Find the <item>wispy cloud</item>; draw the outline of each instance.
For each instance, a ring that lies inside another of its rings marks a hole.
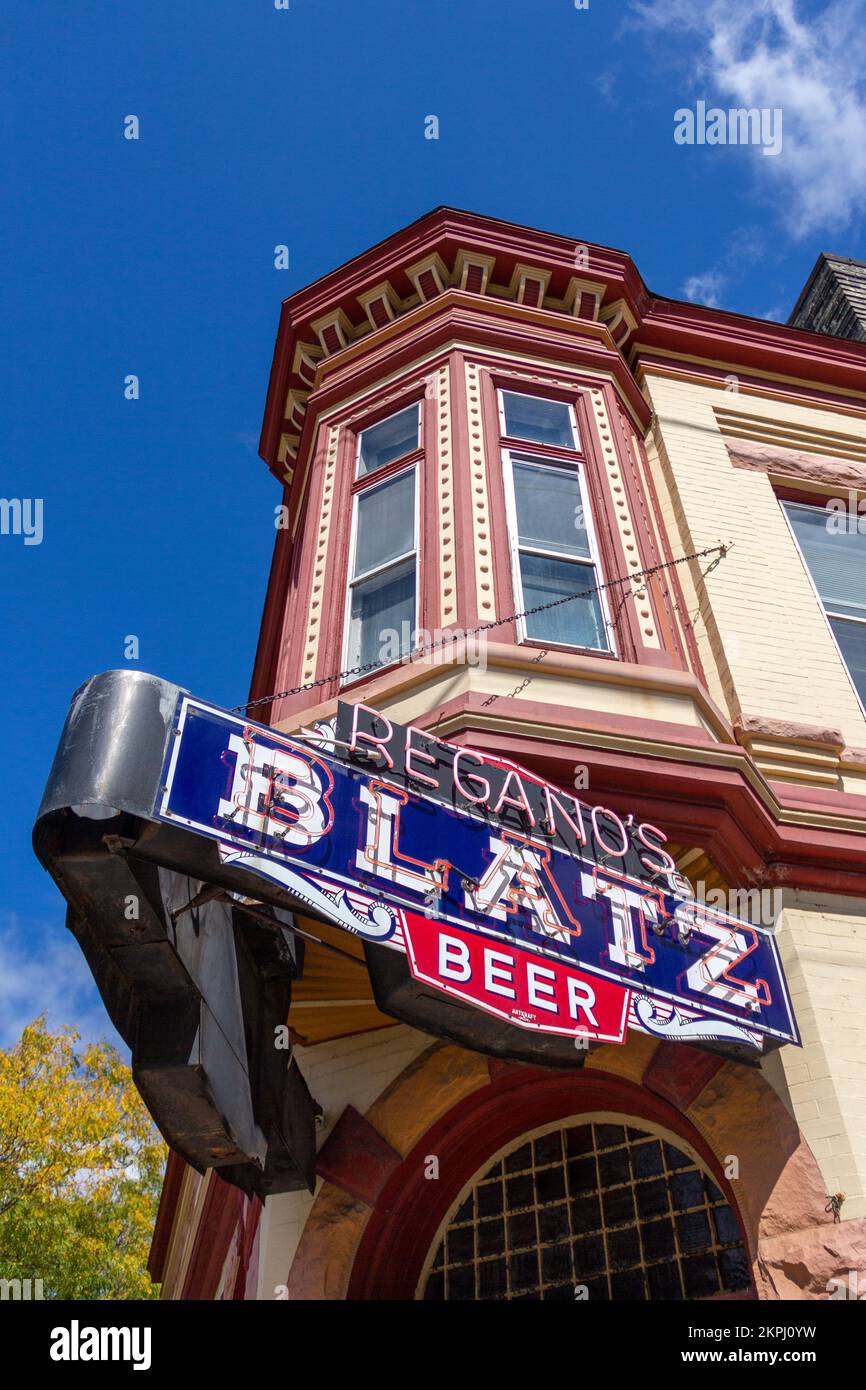
[[[240,443],[246,451],[252,454],[258,454],[259,437],[250,432],[241,431],[235,433],[235,440]]]
[[[612,104],[614,91],[620,75],[620,69],[616,64],[602,70],[594,79],[594,85],[608,104]]]
[[[695,94],[713,104],[782,109],[784,124],[784,145],[777,159],[757,159],[756,174],[766,181],[788,231],[797,238],[825,230],[845,229],[866,207],[866,34],[861,0],[831,0],[819,11],[807,12],[802,0],[747,0],[737,5],[725,0],[631,0],[632,15],[644,28],[669,38],[678,32],[690,41],[679,57],[686,63]]]
[[[71,934],[62,925],[23,921],[16,913],[0,913],[0,1046],[7,1047],[16,1041],[25,1025],[44,1011],[52,1028],[70,1024],[79,1030],[84,1042],[107,1038],[126,1052],[103,1007],[81,950]]]
[[[713,271],[687,277],[683,287],[683,292],[686,298],[691,302],[702,304],[708,307],[715,308],[720,307],[720,295],[725,283],[725,278],[719,273]]]
[[[766,253],[766,239],[761,229],[747,224],[733,231],[715,265],[700,272],[689,275],[683,283],[682,292],[687,300],[712,308],[733,307],[729,302],[731,294],[746,272],[762,260]]]

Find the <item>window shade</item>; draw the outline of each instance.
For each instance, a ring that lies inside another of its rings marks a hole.
[[[845,517],[837,517],[821,508],[787,504],[786,511],[823,604],[829,613],[866,620],[866,534],[844,532],[836,529],[846,521]]]

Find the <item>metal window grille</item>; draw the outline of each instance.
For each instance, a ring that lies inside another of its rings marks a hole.
[[[661,1137],[622,1124],[588,1122],[525,1140],[489,1168],[454,1213],[441,1239],[421,1294],[425,1300],[573,1300],[577,1297],[606,1300],[696,1299],[750,1288],[751,1276],[736,1217],[715,1182],[694,1160]]]

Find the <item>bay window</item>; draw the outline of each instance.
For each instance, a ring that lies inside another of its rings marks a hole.
[[[823,507],[786,501],[783,505],[804,562],[848,673],[862,704],[866,710],[866,535],[860,531],[857,517],[853,527],[847,525],[848,517],[841,518]]]

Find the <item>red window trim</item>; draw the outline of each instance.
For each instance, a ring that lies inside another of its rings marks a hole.
[[[507,513],[501,461],[502,449],[544,455],[583,466],[600,558],[600,582],[604,584],[629,572],[616,521],[615,504],[607,483],[595,436],[595,418],[587,399],[590,385],[558,389],[528,381],[504,371],[490,368],[481,371],[482,410],[487,442],[488,482],[494,535],[498,524],[507,537]],[[573,406],[581,449],[569,450],[514,439],[501,433],[498,392],[502,390],[540,396]],[[619,613],[619,588],[607,591],[617,650],[611,653],[576,647],[559,647],[555,650],[573,651],[604,661],[639,661],[640,636],[630,603],[623,604]],[[514,613],[519,606],[513,586],[507,547],[502,546],[494,556],[494,588],[498,613]],[[519,642],[514,622],[499,629],[514,645],[535,650],[545,650],[545,643],[534,638]],[[626,464],[618,438],[614,435],[623,490],[631,503]],[[647,565],[640,538],[635,536],[642,569]]]

